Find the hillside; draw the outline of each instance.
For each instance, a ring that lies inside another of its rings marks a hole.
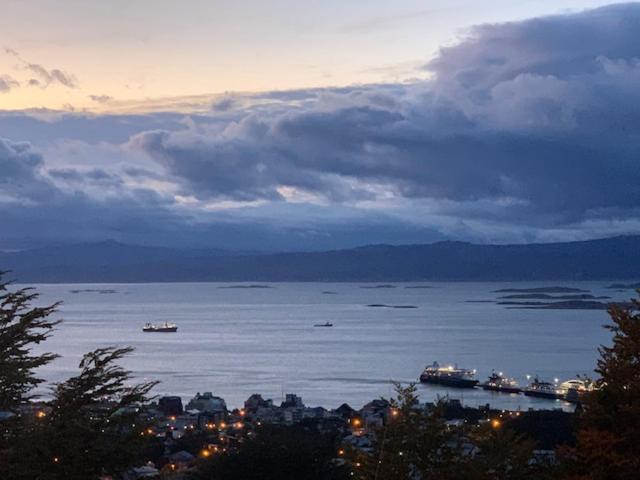
[[[488,281],[638,279],[640,275],[640,236],[622,236],[605,239],[562,243],[503,245],[484,245],[459,242],[440,242],[431,244],[395,246],[381,245],[322,252],[266,254],[231,254],[215,250],[193,250],[135,246],[109,242],[76,245],[0,254],[0,269],[13,271],[11,276],[23,282],[154,282],[185,281],[344,281]]]

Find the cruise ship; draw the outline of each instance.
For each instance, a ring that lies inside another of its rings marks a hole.
[[[595,388],[593,381],[587,378],[581,378],[577,378],[565,381],[560,384],[558,388],[559,391],[565,400],[574,403],[580,402],[585,394],[594,390]]]
[[[552,399],[559,399],[563,397],[562,392],[558,388],[556,384],[548,382],[542,381],[536,376],[532,382],[523,390],[524,395],[534,397]]]
[[[164,324],[160,324],[156,325],[149,323],[145,324],[142,328],[143,332],[177,332],[178,328],[176,324],[170,323],[165,322]]]
[[[430,366],[426,367],[420,376],[420,382],[460,388],[474,388],[479,382],[475,378],[476,370],[461,369],[456,366],[451,366],[441,367],[436,361]]]
[[[493,371],[488,380],[480,385],[482,389],[486,390],[493,391],[508,393],[518,394],[522,392],[522,390],[516,381],[512,378],[505,377],[502,372],[497,372]]]

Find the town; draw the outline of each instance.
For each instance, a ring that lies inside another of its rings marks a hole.
[[[244,403],[242,408],[229,409],[224,399],[210,392],[198,393],[185,406],[180,396],[162,396],[150,403],[118,409],[111,403],[91,406],[96,419],[108,411],[111,417],[128,416],[137,420],[131,424],[130,433],[155,439],[158,446],[145,464],[131,469],[124,475],[125,480],[152,479],[156,478],[173,479],[186,478],[202,461],[219,454],[232,454],[238,451],[245,442],[258,434],[262,427],[304,427],[306,431],[328,436],[336,440],[334,463],[344,465],[346,452],[372,453],[378,432],[401,415],[400,409],[392,400],[374,399],[358,410],[345,403],[334,409],[306,406],[300,396],[288,392],[279,404],[258,394],[252,394]],[[533,451],[532,461],[550,464],[555,463],[555,449],[558,445],[572,441],[571,421],[574,415],[561,409],[514,411],[492,409],[489,405],[478,408],[465,407],[458,399],[443,397],[434,402],[416,403],[412,408],[426,412],[440,408],[444,423],[449,428],[489,426],[497,430],[507,423],[514,429],[535,439],[539,447]],[[45,402],[33,402],[21,408],[21,415],[33,417],[36,422],[51,414],[51,407]],[[9,419],[13,414],[0,411],[0,421]],[[61,460],[53,458],[54,464]]]

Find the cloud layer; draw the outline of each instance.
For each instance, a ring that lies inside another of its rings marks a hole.
[[[6,141],[0,144],[0,161],[12,174],[4,180],[0,212],[23,199],[22,209],[51,197],[54,216],[82,204],[89,211],[107,209],[111,222],[143,215],[148,229],[175,238],[167,232],[175,227],[206,243],[221,240],[220,231],[277,236],[283,249],[292,228],[310,248],[382,241],[424,241],[446,237],[499,241],[552,240],[637,232],[640,224],[640,89],[640,4],[621,4],[580,13],[539,18],[521,22],[474,27],[460,43],[444,49],[424,67],[432,73],[431,80],[414,83],[224,96],[201,114],[185,116],[178,113],[82,118],[66,115],[38,124],[31,145]],[[37,120],[20,115],[3,116],[0,123],[10,130]],[[127,214],[118,210],[124,197],[129,202]],[[83,124],[80,131],[71,127],[74,121]],[[122,236],[131,227],[119,226]]]

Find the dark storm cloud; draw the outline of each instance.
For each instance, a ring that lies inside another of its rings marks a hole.
[[[70,183],[86,184],[91,183],[116,186],[122,185],[122,180],[119,176],[111,174],[100,168],[94,168],[87,170],[81,170],[69,168],[63,168],[61,169],[49,169],[47,173],[52,177]]]
[[[442,48],[437,58],[430,62],[429,68],[437,71],[441,83],[453,82],[473,91],[487,90],[502,82],[511,80],[524,73],[561,78],[569,78],[574,75],[596,74],[602,71],[597,59],[604,58],[615,60],[637,58],[640,48],[637,41],[638,29],[640,25],[639,4],[629,3],[609,6],[576,14],[551,16],[496,25],[490,24],[473,27],[470,39],[450,47]]]
[[[462,43],[442,50],[426,67],[435,75],[432,81],[386,88],[375,86],[313,93],[315,100],[283,109],[279,106],[251,112],[222,128],[195,127],[183,132],[155,131],[137,134],[130,144],[149,153],[199,197],[272,200],[279,197],[278,188],[285,185],[334,199],[349,197],[343,186],[348,183],[355,197],[375,185],[398,197],[461,201],[510,199],[520,212],[558,215],[558,221],[576,221],[596,209],[616,209],[619,213],[640,205],[640,165],[638,161],[640,106],[640,5],[622,4],[577,14],[546,17],[522,22],[476,27]]]
[[[244,249],[268,244],[276,248],[291,248],[301,242],[309,248],[326,248],[374,242],[421,242],[445,237],[498,241],[566,240],[640,231],[640,4],[624,4],[578,13],[473,28],[465,40],[444,49],[424,67],[433,74],[429,80],[410,83],[226,95],[189,116],[176,112],[106,116],[49,112],[0,114],[0,131],[9,138],[28,138],[32,144],[3,141],[0,145],[0,167],[13,174],[0,181],[0,218],[16,235],[29,236],[46,232],[52,239],[76,233],[87,239],[111,238],[144,243],[232,244]],[[220,203],[241,203],[226,211]]]
[[[40,146],[47,145],[64,140],[75,140],[90,143],[108,142],[114,144],[126,142],[130,136],[144,130],[158,128],[170,130],[177,130],[186,128],[180,121],[184,118],[184,114],[178,113],[163,113],[151,115],[91,115],[73,114],[68,112],[44,111],[37,110],[26,112],[12,111],[0,112],[0,131],[4,137],[15,139],[28,139],[33,143]]]
[[[0,207],[2,202],[13,203],[33,204],[49,200],[54,197],[56,193],[55,188],[41,176],[40,171],[43,165],[43,157],[27,142],[13,142],[6,139],[0,138]]]

